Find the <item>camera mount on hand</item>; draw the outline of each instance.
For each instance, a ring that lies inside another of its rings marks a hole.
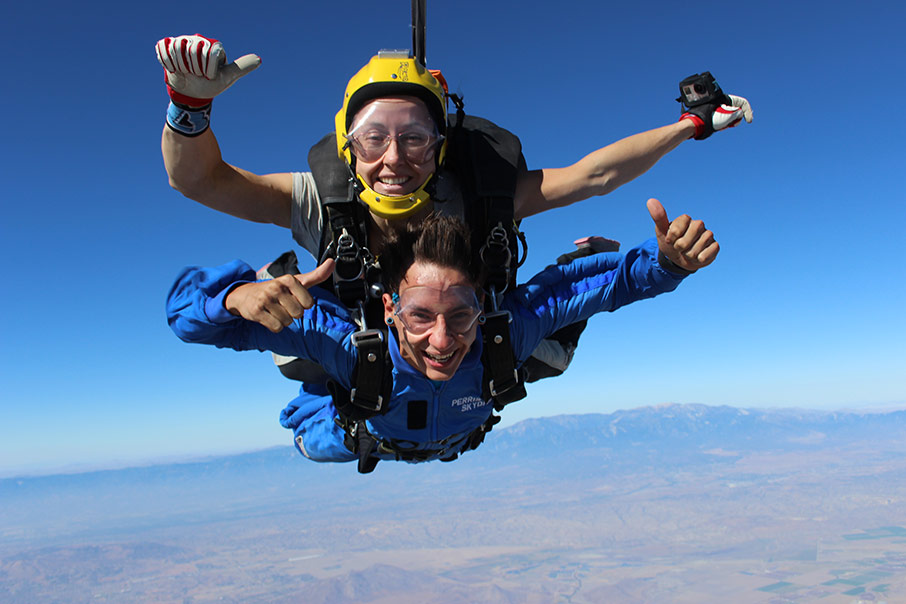
[[[681,112],[684,117],[695,116],[696,128],[695,140],[707,139],[714,131],[712,120],[714,112],[721,104],[731,104],[731,100],[722,90],[710,72],[706,71],[700,74],[694,74],[681,81],[679,85],[680,95],[676,100],[681,104]]]

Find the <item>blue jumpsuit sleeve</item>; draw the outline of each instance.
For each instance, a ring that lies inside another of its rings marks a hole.
[[[282,331],[276,334],[259,324],[230,314],[222,305],[223,295],[239,282],[255,281],[255,271],[248,265],[238,260],[215,268],[186,267],[178,276],[168,295],[166,307],[169,325],[176,335],[185,342],[207,344],[222,348],[268,351],[313,361],[319,364],[345,388],[351,388],[351,376],[355,367],[355,352],[351,342],[351,335],[356,328],[340,305],[333,302],[316,287],[309,290],[316,304]]]
[[[617,253],[602,253],[576,259],[569,264],[549,266],[505,297],[503,306],[513,314],[511,329],[514,352],[519,362],[524,362],[542,340],[562,327],[586,319],[599,312],[613,311],[622,306],[674,290],[685,277],[668,271],[658,263],[658,245],[653,238],[623,254]]]

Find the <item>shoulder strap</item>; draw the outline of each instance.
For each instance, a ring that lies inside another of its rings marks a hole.
[[[329,133],[310,149],[308,156],[309,167],[315,180],[322,205],[328,218],[328,228],[323,236],[319,256],[322,256],[325,250],[334,239],[328,236],[345,229],[365,246],[367,234],[364,214],[356,210],[361,206],[357,201],[354,186],[354,175],[346,162],[337,155],[335,133]]]
[[[331,256],[337,261],[332,279],[335,292],[342,303],[348,307],[359,311],[362,329],[354,334],[352,340],[359,354],[351,391],[334,391],[334,403],[342,417],[354,419],[364,419],[386,411],[384,389],[390,375],[385,334],[379,329],[368,329],[369,322],[378,325],[374,299],[369,296],[372,284],[380,284],[379,270],[367,247],[367,212],[357,199],[352,169],[336,154],[335,135],[331,133],[322,138],[309,152],[309,163],[327,219],[327,224],[322,235],[319,257]]]
[[[465,218],[471,230],[474,260],[482,269],[487,296],[485,322],[482,328],[484,340],[483,356],[485,392],[486,398],[493,398],[497,408],[526,396],[524,385],[520,383],[510,340],[509,325],[512,319],[508,312],[498,310],[499,296],[509,287],[515,285],[518,263],[518,241],[525,241],[514,218],[514,196],[519,175],[526,169],[519,137],[487,120],[458,112],[456,122],[450,125],[453,171],[460,183],[464,198]]]
[[[458,180],[464,196],[465,219],[473,234],[472,246],[476,261],[484,265],[487,289],[494,287],[499,293],[515,282],[518,253],[518,227],[514,219],[514,195],[519,174],[526,168],[518,137],[486,119],[466,115],[459,116],[455,123],[450,125],[451,139],[451,168]],[[508,250],[495,245],[487,246],[489,238],[497,227],[504,230]]]

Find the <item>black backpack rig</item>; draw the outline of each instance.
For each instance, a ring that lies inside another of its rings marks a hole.
[[[520,378],[510,340],[511,314],[498,308],[503,292],[515,284],[521,241],[523,262],[527,245],[514,218],[514,197],[517,179],[526,166],[518,137],[485,119],[465,115],[461,101],[451,95],[458,109],[448,128],[448,149],[441,178],[454,178],[462,196],[465,221],[470,230],[474,261],[483,264],[486,295],[483,332],[484,397],[492,400],[496,410],[527,395]],[[380,447],[387,451],[387,443],[378,442],[366,429],[365,420],[386,411],[391,387],[391,371],[381,299],[383,292],[378,261],[368,248],[368,208],[358,200],[355,175],[350,166],[337,155],[335,133],[322,138],[309,152],[309,165],[317,186],[327,223],[322,235],[319,258],[333,257],[336,262],[332,282],[335,293],[343,304],[356,311],[360,329],[351,338],[359,354],[350,391],[343,390],[332,380],[326,381],[339,416],[338,421],[347,434],[347,446],[359,455],[359,472],[371,472],[379,459],[371,454]],[[493,415],[470,435],[462,451],[476,448],[500,417]],[[393,451],[400,460],[419,461],[409,453]],[[454,452],[444,460],[456,459],[458,452]]]
[[[518,176],[527,169],[518,136],[485,119],[465,115],[460,98],[450,95],[458,110],[448,126],[449,144],[444,165],[433,184],[445,178],[453,178],[463,200],[464,219],[470,230],[473,261],[483,266],[485,297],[483,333],[483,398],[493,401],[495,412],[526,396],[525,383],[557,375],[563,372],[531,356],[518,370],[510,339],[511,314],[498,308],[504,292],[516,284],[516,272],[525,259],[527,244],[514,217],[514,197]],[[327,224],[322,234],[318,258],[334,257],[335,269],[331,280],[322,287],[332,287],[342,303],[356,312],[359,329],[352,337],[358,359],[350,391],[342,388],[315,363],[299,359],[278,365],[285,376],[298,381],[326,383],[338,413],[337,422],[346,432],[346,446],[359,456],[358,470],[362,473],[372,472],[378,461],[373,452],[393,453],[398,460],[419,461],[418,452],[405,452],[377,439],[368,432],[365,420],[387,411],[391,387],[391,369],[381,299],[383,288],[378,260],[368,247],[368,209],[358,198],[355,173],[337,154],[335,132],[324,136],[309,152],[308,160],[319,194]],[[452,461],[462,452],[477,448],[501,417],[493,414],[467,438],[465,444],[442,461]],[[557,259],[563,265],[576,257],[619,249],[619,243],[597,237],[598,241]],[[586,325],[584,321],[565,327],[549,337],[571,352]],[[267,267],[269,277],[298,272],[295,254],[289,251]]]

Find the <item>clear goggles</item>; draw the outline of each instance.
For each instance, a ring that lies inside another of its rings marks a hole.
[[[464,335],[472,329],[476,322],[483,323],[483,317],[480,305],[473,289],[467,286],[453,286],[443,290],[427,286],[414,286],[408,288],[400,295],[393,294],[396,307],[394,315],[411,334],[419,335],[428,332],[437,324],[438,318],[442,316],[445,328],[448,333],[458,336]]]
[[[400,125],[396,133],[391,132],[392,128],[380,121],[380,116],[375,114],[374,109],[380,104],[374,104],[366,110],[366,113],[358,118],[350,131],[346,136],[356,157],[365,162],[373,162],[379,160],[386,152],[392,141],[396,141],[399,153],[409,161],[416,164],[425,163],[432,159],[440,143],[445,138],[438,133],[433,122],[426,123],[418,122]]]

